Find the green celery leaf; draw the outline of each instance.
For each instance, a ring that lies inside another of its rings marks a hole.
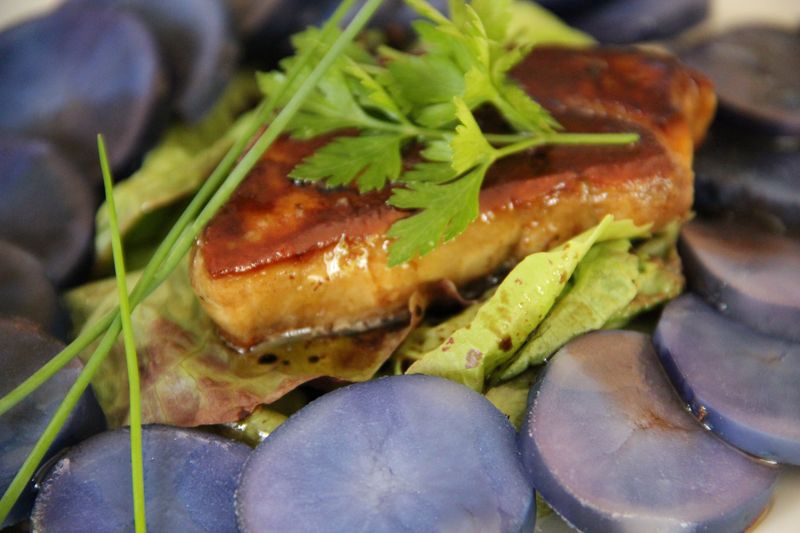
[[[378,134],[353,137],[338,137],[314,153],[293,169],[290,178],[308,181],[316,181],[323,180],[327,186],[334,187],[347,185],[355,181],[362,193],[383,188],[388,181],[394,181],[399,177],[402,170],[402,161],[401,146],[403,139],[401,135]]]
[[[248,115],[241,115],[258,101],[258,90],[252,73],[242,72],[234,79],[206,117],[197,124],[180,124],[169,129],[156,147],[148,153],[140,169],[127,179],[114,186],[114,195],[120,227],[123,238],[148,216],[187,197],[196,191],[223,157],[248,121]],[[95,260],[102,265],[107,265],[111,258],[111,236],[108,216],[104,203],[96,215]]]
[[[636,297],[639,261],[637,257],[629,252],[630,241],[624,239],[597,244],[588,252],[577,268],[573,277],[573,284],[559,300],[531,337],[508,364],[498,371],[498,380],[504,381],[513,378],[531,367],[541,364],[561,347],[580,334],[600,329],[614,316],[627,306]]]
[[[517,265],[498,287],[496,292],[481,308],[471,324],[454,332],[442,345],[411,366],[408,373],[421,373],[443,377],[463,384],[478,391],[483,391],[486,377],[510,359],[546,316],[558,298],[580,262],[595,243],[611,240],[646,236],[648,228],[637,227],[630,220],[616,221],[608,215],[599,225],[551,251],[530,255]]]
[[[418,213],[395,222],[386,234],[395,240],[390,245],[388,262],[390,266],[395,266],[431,252],[440,242],[445,242],[462,233],[479,214],[479,193],[488,165],[484,164],[454,181],[443,184],[424,182],[410,182],[407,188],[395,188],[389,200],[390,205],[403,209],[420,209]]]

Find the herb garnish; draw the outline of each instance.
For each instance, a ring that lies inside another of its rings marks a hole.
[[[634,134],[564,134],[550,115],[507,78],[507,72],[527,53],[527,45],[516,45],[507,38],[510,0],[474,0],[469,6],[462,0],[451,0],[452,21],[421,0],[406,0],[429,21],[416,24],[426,53],[419,56],[382,48],[379,62],[351,43],[380,5],[382,0],[367,0],[344,31],[337,28],[355,1],[344,0],[322,30],[309,30],[294,40],[299,53],[283,63],[283,72],[260,77],[268,96],[253,113],[252,120],[161,243],[130,295],[130,312],[161,284],[184,258],[197,236],[281,133],[288,132],[304,138],[346,128],[358,128],[362,136],[338,140],[319,151],[294,172],[309,174],[299,179],[317,179],[333,185],[355,182],[363,192],[381,188],[391,181],[405,186],[394,189],[391,205],[421,212],[394,225],[390,264],[400,264],[461,233],[477,215],[479,189],[489,167],[500,158],[545,144],[623,144],[637,140]],[[0,523],[4,520],[124,328],[119,307],[89,327],[53,359],[0,400],[0,416],[12,408],[100,338],[78,377],[0,501]],[[495,107],[513,129],[513,134],[492,135],[482,132],[471,111],[484,104]],[[421,144],[423,162],[404,172],[401,151],[412,142]],[[323,173],[313,159],[327,157],[335,170]],[[345,164],[343,155],[365,157],[360,168]],[[257,132],[268,122],[269,126],[248,149]]]
[[[298,57],[296,67],[288,72],[287,92],[265,99],[254,112],[251,123],[192,200],[153,256],[130,295],[131,310],[164,281],[185,256],[197,235],[226,201],[268,148],[285,130],[287,125],[325,73],[346,47],[363,28],[381,4],[381,0],[367,0],[344,31],[337,35],[320,60],[315,46]],[[0,523],[6,518],[35,471],[115,342],[121,330],[120,312],[118,308],[93,324],[57,355],[25,381],[0,400],[0,416],[11,409],[55,374],[102,335],[102,338],[41,436],[0,500]],[[334,31],[353,5],[355,0],[344,0],[322,29],[322,36],[335,35]],[[269,126],[247,152],[243,155],[254,134],[274,117]],[[273,115],[279,102],[283,108],[279,114]]]
[[[636,134],[595,134],[563,133],[557,121],[510,78],[508,73],[530,50],[530,44],[516,42],[512,30],[512,0],[450,0],[451,19],[446,17],[424,0],[406,0],[425,19],[414,24],[420,38],[421,55],[381,47],[376,58],[352,45],[330,70],[290,124],[289,131],[297,138],[308,138],[345,129],[359,129],[360,136],[339,136],[297,166],[289,176],[298,180],[319,181],[330,187],[354,185],[363,193],[384,188],[389,183],[396,184],[387,203],[401,209],[418,210],[417,214],[394,223],[387,235],[394,238],[389,251],[389,266],[401,264],[427,253],[463,232],[479,215],[479,193],[488,170],[497,160],[547,144],[628,144],[639,139]],[[501,135],[484,133],[472,113],[481,106],[492,106],[515,133]],[[259,75],[259,83],[265,94],[274,95],[288,84],[285,73],[278,71]],[[318,30],[311,29],[296,36],[293,42],[299,54],[321,41]],[[403,169],[403,152],[411,143],[421,146],[422,161],[412,168]],[[290,58],[282,66],[290,69],[296,59]]]
[[[129,394],[130,445],[133,504],[135,527],[136,533],[147,533],[146,520],[143,463],[139,363],[137,355],[131,319],[131,308],[129,300],[125,263],[113,190],[112,178],[103,137],[98,134],[98,149],[109,217],[114,265],[118,292],[120,316],[122,327],[127,367]]]

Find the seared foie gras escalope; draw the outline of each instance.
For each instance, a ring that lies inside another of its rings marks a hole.
[[[630,146],[550,146],[499,161],[491,168],[480,197],[481,215],[464,233],[425,256],[391,269],[387,266],[388,227],[408,213],[386,206],[387,191],[360,195],[354,190],[326,190],[314,185],[298,185],[286,177],[294,167],[332,137],[301,142],[284,138],[274,144],[199,239],[192,261],[192,282],[206,310],[230,342],[244,349],[294,335],[330,333],[372,327],[406,312],[410,295],[427,284],[449,279],[459,286],[481,278],[528,255],[556,245],[593,226],[607,214],[660,228],[687,215],[692,203],[691,157],[694,145],[703,136],[713,114],[715,101],[711,85],[701,76],[665,56],[623,49],[567,50],[544,48],[537,50],[515,69],[515,77],[570,132],[637,132],[640,142]]]

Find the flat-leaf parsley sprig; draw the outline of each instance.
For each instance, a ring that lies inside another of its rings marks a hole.
[[[382,0],[365,0],[343,32],[334,31],[353,6],[355,0],[343,0],[321,31],[323,38],[330,34],[329,46],[317,55],[314,46],[297,56],[296,68],[288,70],[286,90],[266,99],[258,106],[247,128],[192,200],[156,251],[130,295],[130,311],[167,278],[169,274],[184,259],[196,236],[226,201],[268,148],[286,129],[287,125],[320,80],[381,5]],[[5,520],[94,376],[110,351],[122,329],[120,307],[92,324],[63,350],[26,380],[0,399],[0,415],[7,412],[38,388],[97,339],[102,337],[77,378],[0,500],[0,524]],[[269,121],[269,125],[250,147],[254,135]]]
[[[358,130],[359,136],[339,136],[300,163],[289,176],[302,181],[319,181],[330,187],[355,185],[362,194],[394,184],[388,203],[400,209],[417,210],[415,214],[396,222],[390,229],[389,265],[394,266],[425,254],[463,232],[479,214],[479,193],[488,170],[497,160],[547,144],[629,144],[639,139],[635,134],[565,133],[548,111],[533,100],[509,75],[509,71],[531,50],[529,45],[517,43],[511,36],[512,0],[450,0],[450,19],[423,0],[405,0],[423,18],[414,25],[419,37],[419,53],[407,53],[382,46],[376,58],[353,44],[322,80],[288,128],[296,138],[307,138],[342,130]],[[472,113],[480,106],[490,106],[500,114],[513,134],[484,133]],[[259,74],[259,85],[267,95],[286,92],[286,76],[281,71]],[[299,54],[313,46],[323,51],[318,30],[312,29],[295,36],[293,43]],[[421,146],[421,161],[412,168],[403,168],[403,153],[411,145]],[[291,58],[282,65],[285,70],[293,65]]]

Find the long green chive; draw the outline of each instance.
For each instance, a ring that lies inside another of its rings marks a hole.
[[[253,146],[234,168],[224,180],[218,191],[208,190],[208,195],[214,193],[209,202],[204,208],[199,202],[196,207],[200,212],[197,219],[191,224],[192,232],[184,233],[193,217],[182,215],[178,222],[183,221],[183,227],[174,226],[170,234],[176,247],[167,246],[167,238],[161,245],[145,270],[150,272],[149,283],[143,283],[146,279],[144,274],[130,296],[131,306],[134,307],[158,285],[154,281],[163,280],[169,273],[168,269],[176,266],[191,246],[196,236],[224,203],[278,136],[282,134],[307,97],[328,69],[366,24],[384,0],[367,0],[347,27],[337,38],[321,60]],[[55,414],[0,501],[0,523],[5,519],[73,409],[114,344],[121,328],[118,310],[102,320],[109,323],[103,337],[81,373],[65,397]],[[38,383],[29,378],[31,392],[59,369],[52,365],[48,369],[52,372],[48,377],[37,373]],[[14,402],[9,401],[1,404],[7,410],[26,396],[21,396]],[[93,339],[81,341],[86,347],[102,333],[103,329],[98,329],[97,335]],[[272,102],[273,106],[282,99],[282,95],[277,95]],[[263,123],[255,119],[256,125],[253,131],[257,131]],[[249,139],[236,143],[244,149]],[[56,358],[65,359],[61,367],[69,360],[62,353]],[[82,349],[73,348],[76,356]],[[353,0],[345,0],[345,4],[351,4]],[[309,54],[308,61],[312,60],[313,54]],[[162,265],[157,259],[168,262]],[[302,69],[298,68],[296,72],[301,73]]]
[[[256,108],[251,122],[196,194],[152,256],[130,296],[132,310],[163,282],[179,261],[164,269],[161,265],[174,250],[175,244],[228,175],[254,135],[272,116],[278,104],[288,96],[287,92],[294,87],[302,74],[306,71],[318,49],[312,46],[299,56],[296,64],[287,74],[287,82],[275,97],[265,100]],[[114,321],[119,315],[118,308],[89,326],[61,352],[0,400],[0,416],[8,411],[48,380],[102,335],[114,327]],[[322,28],[320,42],[327,42],[353,5],[355,0],[344,0]]]
[[[128,295],[128,289],[122,244],[113,192],[113,185],[103,135],[98,135],[98,148],[108,210],[111,235],[113,258],[119,298],[119,308],[127,366],[129,390],[129,414],[131,465],[133,504],[136,533],[147,533],[146,521],[142,444],[140,381],[138,360],[131,321],[131,310]]]

